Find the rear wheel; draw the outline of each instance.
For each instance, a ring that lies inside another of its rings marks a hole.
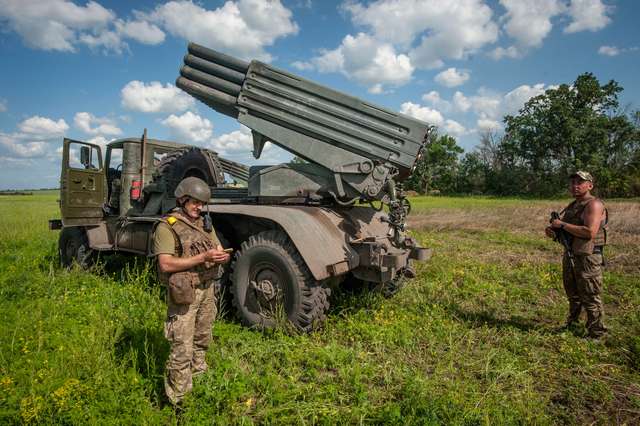
[[[59,238],[59,254],[61,265],[68,268],[77,263],[82,269],[87,269],[93,265],[96,253],[89,245],[85,230],[80,227],[66,227],[61,230]]]
[[[285,317],[299,330],[308,332],[318,327],[324,322],[329,305],[330,290],[315,280],[295,247],[286,234],[280,231],[265,231],[251,237],[242,244],[240,251],[236,255],[232,267],[233,271],[231,291],[233,295],[233,303],[243,324],[252,327],[272,328],[277,324],[279,315]]]

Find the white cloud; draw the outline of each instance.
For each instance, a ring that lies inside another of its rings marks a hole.
[[[61,119],[55,121],[49,118],[37,116],[33,116],[25,120],[18,124],[19,130],[27,135],[27,137],[35,138],[43,140],[56,138],[62,136],[69,128],[65,120]]]
[[[456,110],[463,112],[471,110],[480,117],[495,120],[501,120],[504,115],[517,113],[529,99],[542,93],[552,87],[540,83],[532,86],[526,85],[522,85],[505,94],[501,94],[497,92],[490,91],[484,88],[479,89],[475,95],[467,96],[459,91],[454,94],[453,99],[453,104]]]
[[[459,86],[463,84],[470,79],[470,71],[466,70],[459,70],[453,67],[441,72],[435,76],[434,80],[438,83],[449,88]]]
[[[321,72],[340,72],[349,78],[369,87],[371,93],[382,93],[385,86],[398,87],[408,82],[411,78],[414,69],[408,56],[401,54],[397,54],[393,46],[388,43],[382,43],[367,34],[359,33],[355,37],[351,35],[346,36],[339,47],[333,50],[322,52],[320,56],[313,58],[311,63]]]
[[[505,57],[512,58],[512,59],[521,57],[523,53],[519,51],[517,47],[513,46],[506,47],[508,48],[498,47],[496,48],[490,52],[489,52],[488,56],[495,60],[499,60]]]
[[[478,92],[478,94],[467,98],[470,101],[472,110],[481,117],[499,118],[501,113],[502,99],[502,95],[481,88]]]
[[[301,71],[306,71],[311,70],[315,67],[309,62],[300,61],[296,61],[292,63],[291,64],[292,67]]]
[[[425,122],[431,125],[437,126],[441,128],[443,132],[457,137],[467,133],[467,129],[457,121],[450,119],[445,120],[441,112],[436,109],[409,102],[405,102],[401,106],[400,112]],[[433,92],[431,92],[429,98],[434,99]]]
[[[107,138],[103,136],[99,135],[86,141],[86,142],[100,146],[102,149],[102,153],[104,156],[106,145],[115,140],[115,138]],[[112,161],[121,156],[121,152],[115,151],[112,154]],[[59,159],[62,153],[62,149],[58,149],[60,154],[57,158]]]
[[[97,135],[118,135],[122,134],[122,130],[117,126],[114,120],[107,118],[99,118],[87,112],[77,112],[74,117],[74,123],[77,128],[88,134]]]
[[[154,24],[144,21],[127,21],[119,20],[115,23],[118,33],[144,44],[154,45],[162,43],[165,38],[165,33]]]
[[[213,133],[213,125],[209,120],[191,112],[190,110],[179,116],[173,114],[160,122],[170,128],[172,134],[178,138],[181,142],[188,143],[202,143],[208,141],[211,137]]]
[[[453,103],[456,109],[462,112],[466,112],[467,111],[471,108],[472,104],[470,100],[461,92],[460,91],[456,91],[453,97]]]
[[[614,9],[610,6],[604,5],[601,0],[572,0],[568,10],[568,14],[572,18],[572,22],[564,29],[564,33],[573,33],[587,30],[590,31],[597,31],[608,25],[611,21],[608,15]]]
[[[26,135],[0,133],[0,155],[6,158],[35,158],[44,156],[46,152],[47,142],[37,141],[25,142],[23,139]]]
[[[616,56],[620,54],[620,49],[614,46],[608,46],[604,45],[599,48],[598,51],[599,54],[607,56]]]
[[[431,106],[447,111],[451,109],[451,102],[444,100],[437,91],[430,91],[422,96],[422,100],[430,104]]]
[[[482,118],[477,120],[477,126],[479,131],[482,132],[494,132],[499,130],[503,127],[502,126],[498,121],[492,120],[490,119]]]
[[[243,126],[242,129],[227,133],[213,139],[209,143],[209,147],[215,151],[223,155],[242,153],[250,153],[253,149],[253,140],[249,129]]]
[[[421,68],[436,68],[442,66],[445,59],[461,59],[487,44],[496,41],[498,36],[498,27],[492,20],[492,10],[481,0],[380,0],[369,4],[351,2],[346,4],[345,9],[350,12],[354,23],[371,28],[374,37],[410,50],[409,56],[414,66]]]
[[[639,49],[637,46],[625,48],[619,48],[615,46],[609,46],[603,45],[598,50],[598,54],[608,56],[614,57],[612,56],[617,56],[624,53],[638,51]]]
[[[46,50],[75,51],[74,45],[77,41],[78,34],[85,31],[98,31],[108,25],[115,17],[114,13],[94,1],[90,1],[84,6],[79,6],[70,1],[62,0],[49,0],[45,2],[34,0],[0,0],[0,19],[6,21],[8,27],[19,34],[27,45],[34,48]]]
[[[196,42],[246,58],[260,58],[267,61],[271,60],[271,56],[264,51],[265,47],[271,45],[279,38],[298,33],[298,27],[292,19],[292,14],[290,10],[283,6],[279,0],[240,0],[236,1],[227,1],[219,8],[212,10],[206,9],[190,1],[170,1],[156,7],[155,11],[143,16],[147,20],[161,26],[172,35]],[[144,15],[138,14],[139,19]]]
[[[250,129],[242,125],[240,130],[233,131],[214,138],[208,143],[208,147],[229,159],[247,164],[273,164],[286,162],[291,160],[292,154],[269,142],[265,144],[260,159],[256,160],[253,156],[253,141]]]
[[[443,128],[446,133],[455,137],[461,136],[467,133],[467,129],[455,120],[447,119],[444,124]]]
[[[104,53],[112,52],[120,54],[124,51],[128,50],[128,46],[126,42],[122,41],[121,35],[114,31],[102,31],[94,35],[86,33],[79,36],[79,41],[88,46],[90,49],[95,50],[103,49]]]
[[[76,52],[78,44],[83,44],[92,49],[102,49],[106,52],[120,53],[129,48],[124,39],[129,38],[145,44],[156,44],[164,41],[164,33],[155,25],[142,21],[126,21],[117,18],[116,13],[104,7],[95,1],[90,1],[81,6],[67,0],[0,0],[0,22],[21,36],[25,44],[36,49],[72,52]]]
[[[125,108],[137,111],[149,113],[162,113],[180,112],[186,110],[194,105],[194,99],[176,87],[170,84],[163,85],[159,82],[155,81],[148,84],[140,81],[134,80],[125,85],[121,92],[122,104]]]
[[[401,105],[400,112],[415,118],[423,121],[431,125],[440,126],[444,123],[444,119],[442,115],[438,110],[416,104],[410,102],[406,102]]]
[[[539,0],[533,1],[511,0],[500,0],[500,3],[508,10],[504,18],[506,22],[504,26],[506,33],[517,41],[518,45],[526,48],[531,47],[539,47],[542,43],[543,39],[548,35],[552,28],[551,18],[565,12],[565,5],[558,0]]]
[[[2,156],[0,154],[0,166],[8,168],[23,168],[28,166],[32,164],[33,160],[26,158],[18,158]],[[6,186],[1,189],[7,189],[10,187]],[[0,138],[1,140],[1,135]]]
[[[481,88],[474,95],[468,96],[457,90],[450,101],[441,99],[437,92],[431,92],[422,98],[431,101],[432,104],[451,105],[451,111],[465,113],[472,112],[476,117],[476,125],[481,131],[502,129],[501,123],[504,116],[516,114],[528,100],[543,93],[549,89],[555,88],[555,86],[540,83],[533,85],[521,85],[505,94],[500,93]],[[442,126],[448,133],[457,136],[467,134],[472,131],[465,128],[460,124],[451,120],[445,120]]]
[[[6,112],[8,109],[8,101],[5,99],[0,99],[0,112]]]
[[[509,114],[515,114],[522,108],[527,101],[534,97],[544,93],[546,90],[552,88],[549,86],[545,87],[544,83],[539,83],[532,86],[526,85],[522,85],[514,89],[506,94],[503,99],[501,109],[502,115]]]

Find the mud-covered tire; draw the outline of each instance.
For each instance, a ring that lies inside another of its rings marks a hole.
[[[88,269],[95,263],[96,251],[90,248],[87,236],[83,227],[64,227],[61,231],[59,236],[58,247],[60,262],[63,267],[70,268],[74,263],[79,265],[82,269]]]
[[[152,184],[160,185],[168,196],[173,197],[175,189],[184,178],[193,176],[202,179],[211,187],[215,187],[221,185],[224,180],[223,169],[215,153],[197,148],[190,148],[175,151],[168,153],[159,163],[153,176]],[[209,160],[213,166],[213,171],[210,165]]]
[[[278,313],[285,314],[288,321],[301,331],[308,332],[320,327],[324,323],[329,305],[329,298],[331,290],[315,280],[295,247],[286,234],[280,231],[264,231],[249,238],[235,255],[232,265],[232,279],[231,292],[233,296],[233,304],[242,323],[248,327],[271,328],[277,324]]]

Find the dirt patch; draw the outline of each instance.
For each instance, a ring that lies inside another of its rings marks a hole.
[[[562,205],[558,202],[536,202],[530,205],[486,208],[461,209],[435,209],[431,211],[412,214],[408,219],[408,226],[414,230],[480,232],[504,231],[516,234],[525,234],[544,238],[544,228],[547,227],[550,211],[559,210]],[[607,266],[609,270],[640,275],[640,202],[607,202],[610,218],[608,233],[608,246],[606,252]],[[526,261],[548,261],[557,258],[557,254],[552,251],[535,251]],[[505,253],[491,253],[491,248],[481,256],[490,260],[495,254],[504,259]],[[522,260],[518,254],[518,261]]]

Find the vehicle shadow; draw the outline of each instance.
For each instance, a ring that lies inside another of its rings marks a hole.
[[[355,279],[348,279],[332,289],[329,311],[326,313],[330,316],[342,316],[351,313],[376,309],[383,303],[385,299],[380,292],[374,290],[372,285],[360,281]]]

